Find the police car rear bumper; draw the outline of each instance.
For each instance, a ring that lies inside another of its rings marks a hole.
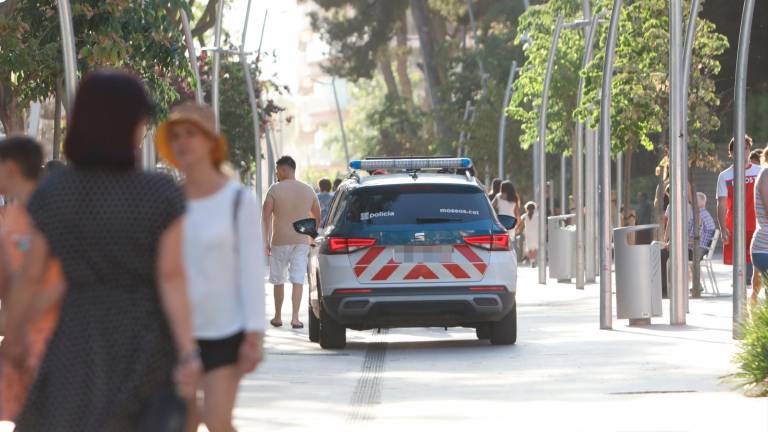
[[[451,288],[447,289],[433,288],[388,288],[376,290],[366,293],[334,294],[323,297],[323,306],[332,318],[348,328],[360,330],[379,328],[418,327],[448,327],[465,326],[470,327],[483,323],[499,321],[510,312],[515,303],[515,293],[504,289],[500,291],[488,291],[481,288]]]

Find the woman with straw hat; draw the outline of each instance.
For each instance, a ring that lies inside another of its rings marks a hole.
[[[157,149],[161,157],[185,175],[184,189],[188,200],[184,238],[184,256],[193,315],[193,329],[199,345],[204,369],[202,420],[212,432],[233,430],[232,414],[240,381],[245,374],[254,370],[261,360],[265,324],[264,297],[265,255],[261,238],[260,205],[250,193],[224,174],[221,168],[227,156],[226,139],[215,131],[215,116],[209,107],[187,102],[173,109],[168,120],[159,127],[156,136]],[[195,411],[194,425],[201,419]]]

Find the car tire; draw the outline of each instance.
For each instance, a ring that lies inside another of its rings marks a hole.
[[[319,342],[320,336],[320,321],[313,311],[311,299],[311,295],[308,295],[308,335],[310,342]],[[320,290],[318,285],[317,290],[318,296],[320,291]],[[311,284],[311,279],[308,274],[308,280]],[[317,280],[319,286],[319,274]]]
[[[309,340],[312,342],[319,342],[320,338],[320,330],[321,326],[320,321],[316,316],[312,308],[311,301],[310,299],[309,303],[308,318],[308,330]]]
[[[343,349],[346,345],[346,328],[335,320],[321,307],[319,342],[323,349]]]
[[[516,304],[513,304],[512,310],[501,320],[492,324],[490,328],[490,340],[492,345],[510,345],[515,344],[517,337],[517,327]]]
[[[490,339],[491,335],[491,324],[480,324],[476,329],[476,334],[478,339],[481,340],[486,340]]]

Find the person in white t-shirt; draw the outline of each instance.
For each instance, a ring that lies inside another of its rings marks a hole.
[[[240,381],[245,374],[253,371],[263,358],[263,340],[265,329],[265,292],[266,258],[263,246],[259,203],[251,193],[227,177],[221,169],[227,155],[226,140],[215,132],[215,118],[212,110],[206,106],[189,103],[175,108],[167,121],[158,128],[156,139],[160,155],[184,174],[188,207],[184,232],[184,260],[192,309],[193,327],[199,348],[205,374],[202,385],[203,401],[202,420],[210,431],[233,431],[232,414]],[[200,421],[194,406],[190,417],[194,431]]]

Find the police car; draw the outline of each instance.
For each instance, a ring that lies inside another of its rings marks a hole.
[[[487,339],[494,345],[515,344],[517,331],[515,292],[516,288],[517,260],[507,231],[515,226],[515,218],[507,216],[496,216],[482,187],[472,175],[472,161],[466,158],[390,158],[353,161],[349,164],[354,173],[340,187],[319,232],[314,229],[312,219],[295,223],[296,230],[315,237],[308,270],[309,282],[309,338],[328,350],[345,347],[347,329],[359,330],[406,327],[475,327],[478,338]]]

